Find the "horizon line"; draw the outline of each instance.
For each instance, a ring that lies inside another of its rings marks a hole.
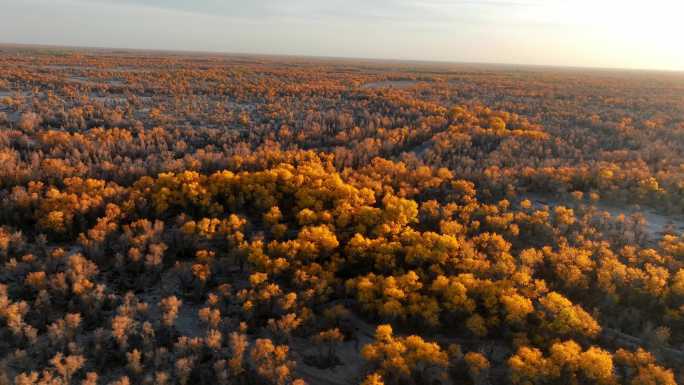
[[[629,67],[606,67],[596,66],[525,63],[473,61],[441,60],[412,59],[390,58],[323,55],[312,55],[291,53],[287,54],[278,53],[252,52],[213,51],[186,49],[146,48],[117,47],[107,46],[82,46],[66,44],[20,43],[0,41],[0,49],[8,48],[45,49],[64,49],[73,51],[86,50],[115,51],[150,53],[163,53],[179,55],[202,55],[258,57],[304,59],[329,60],[384,62],[391,62],[399,64],[417,64],[466,65],[475,66],[528,67],[543,69],[576,70],[605,71],[641,72],[676,74],[684,74],[684,69]]]

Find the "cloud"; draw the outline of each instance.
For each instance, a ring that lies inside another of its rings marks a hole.
[[[255,0],[247,2],[232,0],[197,0],[193,1],[159,0],[0,0],[0,41],[5,42],[111,47],[307,55],[488,62],[684,69],[684,51],[676,49],[684,32],[684,24],[678,22],[684,4],[678,1],[654,0],[648,5],[636,0],[464,0]]]
[[[502,14],[510,13],[511,9],[533,6],[540,4],[533,0],[508,1],[504,0],[337,0],[292,0],[288,1],[278,0],[204,0],[190,1],[168,0],[80,0],[84,1],[150,7],[244,19],[251,19],[263,21],[284,20],[314,22],[318,21],[354,23],[374,21],[379,22],[406,22],[410,23],[431,22],[444,23],[452,21],[471,21],[475,22]]]

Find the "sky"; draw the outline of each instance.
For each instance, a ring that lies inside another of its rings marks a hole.
[[[684,70],[684,0],[293,0],[0,0],[0,42],[6,43],[247,53],[462,62],[523,64],[646,69]]]

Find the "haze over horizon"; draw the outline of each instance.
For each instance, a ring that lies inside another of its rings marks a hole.
[[[245,4],[234,0],[202,0],[189,3],[176,0],[36,0],[14,1],[0,0],[0,40],[5,43],[225,52],[410,60],[469,62],[675,70],[684,70],[684,50],[677,49],[684,34],[684,24],[677,20],[684,11],[684,3],[668,0],[641,1],[579,0],[569,4],[561,0],[366,0],[330,1],[298,0],[285,3],[277,0],[256,0]]]

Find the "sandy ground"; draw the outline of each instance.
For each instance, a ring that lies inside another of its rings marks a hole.
[[[684,218],[680,215],[671,215],[648,208],[641,207],[637,205],[628,205],[620,206],[615,204],[604,202],[598,202],[593,205],[598,211],[610,214],[611,218],[616,219],[621,215],[627,217],[633,214],[641,214],[645,220],[645,229],[651,239],[655,240],[659,238],[668,231],[673,231],[677,234],[684,234]],[[546,205],[552,208],[559,205],[569,205],[569,203],[553,199],[534,195],[527,196],[533,203],[534,207],[541,207]]]
[[[70,81],[87,85],[91,85],[106,84],[113,86],[121,86],[126,85],[124,81],[117,79],[109,79],[105,80],[101,79],[91,78],[80,76],[72,76],[67,79]]]
[[[671,229],[675,231],[678,234],[684,233],[684,217],[672,215],[671,216],[660,213],[652,209],[645,208],[641,208],[633,206],[621,207],[609,204],[600,203],[596,205],[597,209],[608,212],[614,217],[621,215],[628,216],[635,213],[639,213],[643,215],[646,221],[646,230],[653,236],[660,237],[666,230]]]

